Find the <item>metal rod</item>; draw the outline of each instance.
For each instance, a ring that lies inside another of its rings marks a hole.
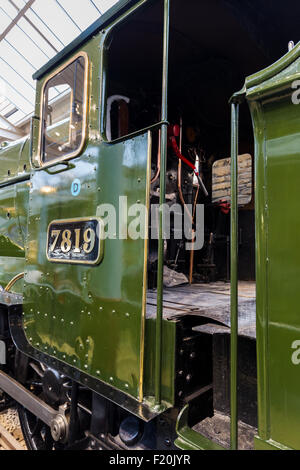
[[[230,392],[231,414],[231,449],[235,451],[238,447],[238,407],[237,390],[238,342],[238,195],[238,128],[239,104],[232,102],[231,109],[231,162],[231,327],[230,350]]]
[[[160,184],[160,203],[159,226],[158,261],[157,290],[157,305],[156,328],[156,343],[155,366],[155,401],[156,405],[161,405],[161,373],[162,351],[162,331],[163,309],[163,286],[164,264],[164,241],[163,226],[164,218],[163,207],[165,203],[166,183],[167,146],[168,132],[168,125],[166,124],[168,117],[168,76],[170,19],[170,0],[164,0],[164,33],[163,56],[162,100],[162,121],[165,121],[161,129],[161,161]]]
[[[77,382],[73,381],[72,383],[71,400],[70,420],[69,433],[68,444],[70,445],[74,443],[75,442],[79,432],[79,427],[78,406],[79,385]]]

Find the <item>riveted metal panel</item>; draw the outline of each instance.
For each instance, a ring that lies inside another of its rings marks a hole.
[[[298,47],[273,66],[248,80],[248,96],[254,124],[256,147],[256,233],[257,263],[257,325],[259,436],[256,447],[261,448],[275,442],[277,447],[300,449],[299,427],[300,417],[299,396],[300,384],[299,367],[293,359],[295,341],[300,341],[300,296],[299,285],[300,253],[298,248],[300,235],[299,212],[300,136],[300,106],[292,103],[292,83],[298,76],[300,68],[300,48]]]
[[[32,346],[137,398],[141,398],[143,347],[141,342],[144,326],[144,263],[145,239],[105,239],[103,259],[99,266],[65,264],[55,264],[48,261],[46,255],[47,231],[49,224],[55,220],[97,216],[100,204],[111,204],[118,214],[119,196],[128,196],[128,206],[138,203],[147,205],[147,175],[149,136],[147,134],[113,145],[105,144],[89,145],[83,155],[66,164],[36,171],[31,179],[30,205],[24,299],[24,321],[26,336]],[[72,183],[79,179],[81,188],[79,195],[72,195]],[[129,216],[128,223],[132,221]]]

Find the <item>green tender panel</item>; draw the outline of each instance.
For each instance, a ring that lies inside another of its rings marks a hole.
[[[35,172],[32,178],[32,187],[30,195],[30,204],[27,263],[24,292],[24,324],[27,338],[35,348],[61,360],[139,399],[139,388],[142,351],[141,346],[141,334],[143,326],[143,281],[145,240],[131,240],[110,239],[104,241],[104,257],[100,266],[92,266],[49,263],[46,258],[46,241],[48,224],[54,220],[97,216],[100,204],[112,204],[118,212],[119,196],[128,196],[128,207],[138,202],[146,205],[147,180],[148,134],[116,144],[91,145],[82,156],[74,159],[69,167],[58,164],[51,168]],[[76,179],[81,180],[81,193],[76,197],[71,195],[71,184]],[[129,223],[134,219],[129,217]]]
[[[300,107],[292,104],[291,95],[265,103],[263,107],[265,123],[265,159],[267,232],[266,230],[267,250],[267,290],[268,308],[267,312],[268,322],[268,359],[269,401],[268,408],[269,414],[270,438],[286,446],[296,449],[300,449],[300,434],[299,430],[300,418],[300,365],[294,365],[292,361],[293,350],[292,345],[296,340],[300,340],[300,252],[299,248],[300,232],[300,128]]]

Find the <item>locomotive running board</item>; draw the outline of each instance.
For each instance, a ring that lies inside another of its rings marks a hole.
[[[25,387],[2,371],[0,371],[0,389],[2,390],[32,413],[36,416],[42,421],[50,427],[52,422],[58,416],[58,412],[25,388]]]

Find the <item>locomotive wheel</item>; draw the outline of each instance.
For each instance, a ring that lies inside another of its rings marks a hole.
[[[34,394],[54,408],[58,410],[59,405],[70,401],[69,394],[71,387],[69,379],[60,375],[52,369],[39,362],[31,361],[29,365],[28,375],[26,385]],[[50,427],[48,426],[33,414],[20,405],[18,409],[19,417],[22,430],[26,444],[29,450],[63,450],[67,445],[55,441],[52,436]]]
[[[44,423],[27,410],[20,406],[18,409],[22,432],[23,432],[24,439],[29,450],[46,450],[63,449],[62,445],[55,442],[52,437],[50,428]]]

